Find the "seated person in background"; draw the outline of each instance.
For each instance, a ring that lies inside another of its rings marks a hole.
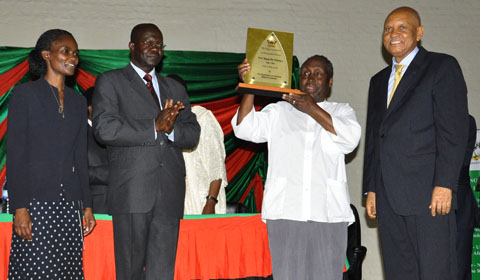
[[[107,214],[107,206],[106,202],[109,171],[107,152],[106,147],[98,142],[94,137],[92,130],[92,96],[94,87],[91,87],[84,93],[87,100],[88,118],[87,142],[88,152],[88,161],[89,183],[93,205],[93,212],[99,214]]]
[[[281,101],[268,105],[260,111],[256,112],[253,105],[254,95],[244,94],[238,111],[231,121],[235,135],[239,138],[257,143],[268,142],[268,168],[262,210],[262,218],[266,221],[269,243],[272,259],[272,271],[274,280],[291,279],[342,279],[347,243],[347,226],[355,220],[350,205],[345,167],[345,156],[356,148],[360,139],[361,128],[356,119],[354,110],[346,103],[330,102],[326,100],[333,82],[333,65],[325,56],[316,55],[309,58],[303,63],[300,73],[300,89],[304,94],[284,94]],[[242,80],[251,67],[245,59],[238,67],[239,75]]]
[[[225,159],[224,136],[222,128],[211,111],[201,106],[192,106],[192,111],[196,116],[198,122],[201,128],[199,143],[194,149],[184,149],[183,154],[185,162],[186,174],[186,190],[184,215],[204,214],[226,214],[226,198],[225,189],[227,182],[225,164]],[[168,77],[173,78],[186,88],[185,81],[177,75],[169,75]]]

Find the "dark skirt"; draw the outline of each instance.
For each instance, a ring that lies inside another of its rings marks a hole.
[[[63,189],[60,195],[60,202],[49,202],[34,200],[31,202],[28,210],[32,221],[32,231],[33,241],[28,241],[18,236],[13,229],[9,264],[8,279],[84,279],[83,268],[83,251],[82,206],[80,202],[76,201],[66,201]]]

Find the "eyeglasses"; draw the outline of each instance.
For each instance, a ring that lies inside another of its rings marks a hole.
[[[146,41],[142,43],[147,47],[151,49],[154,48],[156,48],[162,50],[164,50],[166,46],[165,44],[157,44],[156,42],[152,41]]]

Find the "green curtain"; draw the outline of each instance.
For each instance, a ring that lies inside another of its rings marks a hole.
[[[237,109],[240,100],[235,92],[235,88],[238,83],[237,65],[246,57],[244,53],[233,53],[186,51],[164,51],[165,57],[158,69],[162,75],[175,74],[186,80],[190,103],[199,104],[211,110],[217,118],[223,129],[225,136],[224,140],[227,157],[227,169],[229,180],[229,184],[227,188],[227,200],[236,202],[243,198],[243,202],[251,212],[257,212],[260,198],[255,198],[255,188],[249,187],[254,177],[258,175],[265,181],[267,166],[266,145],[256,145],[239,140],[233,135],[229,121]],[[0,185],[2,184],[5,174],[5,140],[6,122],[8,111],[8,102],[12,88],[16,85],[30,80],[26,62],[30,48],[0,47],[0,174]],[[129,50],[80,50],[80,61],[76,76],[69,80],[69,85],[81,93],[94,85],[95,77],[102,72],[123,67],[129,63]],[[299,63],[296,57],[293,57],[292,88],[298,88]],[[248,160],[239,159],[243,165],[238,171],[229,167],[239,163],[238,155],[247,154],[249,150],[254,150],[254,155]],[[236,152],[238,153],[236,158],[228,157]]]

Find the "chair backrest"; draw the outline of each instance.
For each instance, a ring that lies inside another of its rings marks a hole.
[[[347,273],[349,275],[344,275],[344,278],[348,276],[348,280],[362,280],[362,263],[364,258],[366,254],[367,248],[361,245],[361,233],[360,222],[358,212],[355,206],[351,204],[351,208],[353,212],[355,218],[355,222],[348,227],[347,255],[347,257],[350,267]]]
[[[355,218],[355,222],[348,227],[348,247],[356,247],[361,246],[361,230],[359,217],[358,212],[356,208],[353,204],[350,204],[352,210]]]
[[[238,202],[227,202],[226,213],[230,214],[237,213],[248,213],[248,207],[242,203]]]

